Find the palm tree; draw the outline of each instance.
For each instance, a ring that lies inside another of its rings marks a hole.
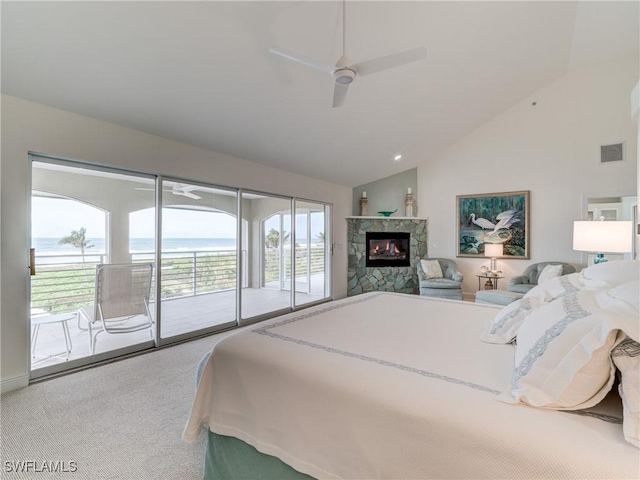
[[[66,236],[59,240],[58,245],[71,245],[76,248],[79,248],[81,253],[82,258],[83,270],[85,270],[85,275],[86,277],[85,256],[85,250],[94,247],[94,245],[89,243],[91,242],[86,239],[86,227],[82,227],[78,230],[72,230],[70,235]]]
[[[273,228],[272,227],[265,237],[265,246],[268,248],[275,248],[279,247],[280,243],[280,232]],[[283,236],[283,242],[287,242],[289,237],[289,233],[285,233]]]

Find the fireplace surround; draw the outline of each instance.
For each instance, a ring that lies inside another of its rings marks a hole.
[[[418,283],[416,269],[416,264],[422,258],[427,258],[427,219],[411,218],[399,218],[361,217],[347,217],[347,246],[348,250],[347,295],[351,296],[374,291],[382,291],[413,294],[418,294]],[[400,238],[409,233],[408,248],[409,263],[403,266],[368,266],[366,260],[368,247],[367,234],[383,234],[385,238],[396,239]]]

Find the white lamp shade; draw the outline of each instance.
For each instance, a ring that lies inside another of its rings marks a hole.
[[[575,221],[573,232],[573,249],[578,251],[597,252],[624,253],[632,251],[632,221]]]
[[[503,245],[501,244],[493,244],[485,243],[485,256],[494,257],[499,257],[503,256]]]

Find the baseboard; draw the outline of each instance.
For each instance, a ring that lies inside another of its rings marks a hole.
[[[22,375],[0,380],[0,393],[3,394],[15,390],[22,388],[27,387],[29,383],[29,375]]]
[[[336,292],[334,292],[333,297],[334,300],[342,299],[347,297],[347,292],[345,289],[344,291]]]

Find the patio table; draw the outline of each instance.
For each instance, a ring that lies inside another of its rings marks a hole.
[[[66,361],[68,361],[72,348],[71,338],[67,322],[77,317],[78,313],[74,312],[75,313],[68,313],[49,315],[36,315],[31,317],[31,325],[33,330],[31,342],[32,346],[32,357],[36,359],[35,351],[39,330],[41,325],[59,323],[61,324],[65,340],[66,350],[63,352],[52,354],[43,358],[48,358],[59,355],[66,355]]]

